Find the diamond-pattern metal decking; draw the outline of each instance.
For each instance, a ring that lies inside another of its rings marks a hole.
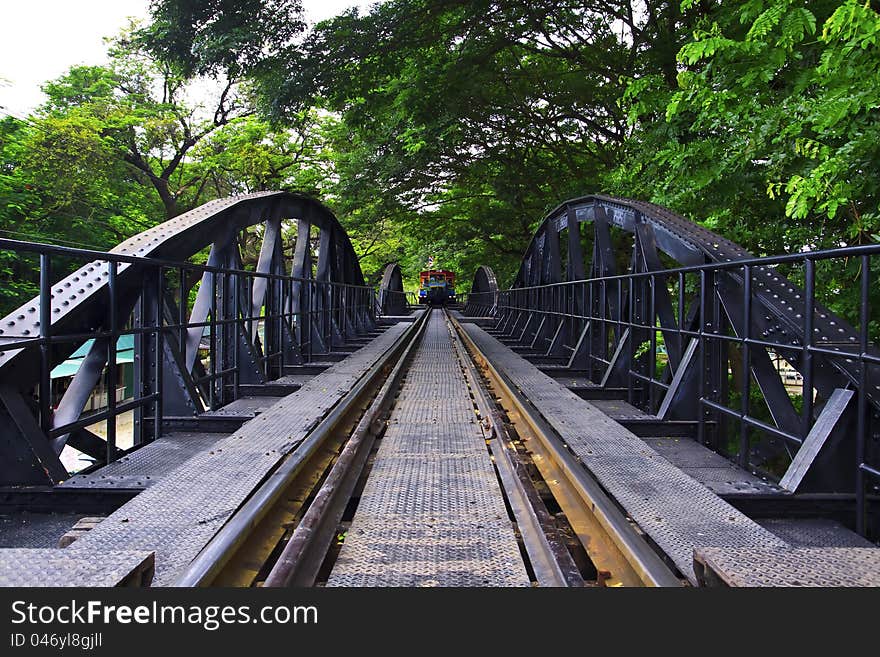
[[[198,453],[167,474],[158,482],[121,507],[66,550],[91,555],[100,563],[100,554],[121,549],[156,551],[155,585],[170,585],[261,481],[285,455],[292,451],[321,419],[352,387],[359,378],[392,346],[409,324],[399,324],[391,327],[369,344],[315,377],[296,392],[283,398],[232,434]]]
[[[205,415],[212,416],[254,416],[262,412],[273,405],[273,398],[261,396],[243,396],[238,399],[217,410],[205,412]]]
[[[793,547],[866,547],[877,548],[870,541],[850,530],[840,523],[834,520],[825,518],[764,518],[756,520],[759,524],[789,543]]]
[[[83,518],[87,514],[79,513],[60,513],[46,514],[22,512],[0,514],[0,548],[56,548],[61,537],[75,525],[79,519]]]
[[[340,554],[329,579],[328,586],[529,586],[529,581],[488,451],[442,314],[435,312],[415,353]]]
[[[693,552],[695,547],[718,546],[767,548],[788,546],[785,542],[761,527],[669,462],[642,440],[592,405],[571,392],[474,324],[462,324],[464,329],[494,366],[503,372],[563,439],[570,449],[611,495],[674,562],[681,572],[694,583]]]
[[[209,451],[214,444],[226,438],[224,433],[172,432],[91,473],[75,475],[60,485],[67,488],[146,488],[156,483],[171,471],[196,454],[203,451]]]
[[[780,494],[784,492],[780,487],[764,480],[690,438],[665,437],[667,438],[642,438],[643,441],[674,465],[718,495],[738,495],[751,493],[772,494]]]
[[[873,547],[789,548],[728,548],[714,547],[695,550],[695,559],[729,586],[748,587],[872,587],[880,586],[880,549]]]
[[[96,555],[77,553],[69,549],[0,548],[0,587],[94,587],[112,587],[118,585],[135,570],[147,566],[151,556],[150,552],[127,550],[109,550]]]
[[[610,417],[616,420],[640,419],[652,417],[650,415],[623,400],[591,400],[590,404]]]

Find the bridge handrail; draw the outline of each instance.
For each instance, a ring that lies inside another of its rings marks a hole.
[[[0,239],[0,251],[13,252],[22,260],[39,260],[39,295],[4,317],[0,329],[0,431],[8,438],[0,448],[0,484],[54,484],[68,476],[58,457],[67,443],[96,458],[112,461],[116,456],[114,422],[108,422],[106,442],[85,428],[133,409],[140,419],[135,422],[136,444],[150,434],[161,436],[165,417],[193,418],[239,397],[241,385],[260,385],[285,375],[285,369],[329,352],[375,327],[375,291],[365,282],[349,238],[331,211],[313,198],[286,192],[259,192],[210,202],[126,240],[110,251]],[[88,415],[89,397],[105,378],[107,389],[116,390],[117,340],[133,335],[132,398],[116,403],[115,394],[107,395],[106,409]],[[55,406],[51,372],[86,343],[70,383]],[[258,224],[259,253],[251,270],[244,268],[239,235]],[[295,222],[296,240],[292,258],[285,250],[284,220]],[[77,266],[59,281],[52,275],[59,261]],[[210,247],[205,264],[188,261]],[[153,421],[153,432],[143,429]]]
[[[336,286],[373,290],[372,286],[332,281],[320,281],[320,279],[242,269],[221,267],[182,261],[165,259],[148,256],[134,256],[104,251],[63,246],[46,243],[15,240],[0,238],[0,251],[4,250],[73,257],[111,262],[170,268],[183,268],[194,271],[238,275],[275,280],[291,280],[299,282],[313,281],[331,283]]]
[[[693,273],[703,271],[735,270],[747,266],[771,266],[781,264],[801,263],[807,260],[819,260],[843,257],[867,256],[880,254],[880,244],[868,244],[796,253],[768,256],[754,256],[726,262],[713,262],[696,265],[691,265],[614,275],[588,277],[537,285],[512,287],[499,292],[519,290],[542,289],[553,286],[565,286],[580,283],[596,281],[610,281],[626,279],[653,277],[659,274]]]
[[[627,401],[662,419],[695,422],[698,442],[709,442],[747,469],[757,467],[767,456],[796,452],[780,483],[789,490],[855,492],[858,531],[863,531],[869,478],[880,472],[880,446],[875,439],[880,423],[880,353],[868,331],[874,327],[869,311],[880,243],[757,257],[738,245],[659,205],[595,194],[565,201],[545,216],[528,245],[512,287],[498,292],[495,331],[533,355],[604,387],[625,388]],[[858,306],[845,309],[850,321],[819,303],[816,276],[848,265],[848,285],[858,286]],[[592,232],[592,262],[585,268],[582,226]],[[783,371],[794,371],[802,396],[792,392]],[[625,243],[631,250],[625,265],[616,251]],[[727,437],[727,424],[737,421],[740,436]],[[760,391],[761,405],[748,401],[753,391]],[[663,254],[676,262],[668,269]],[[753,457],[756,449],[765,451],[765,457]]]

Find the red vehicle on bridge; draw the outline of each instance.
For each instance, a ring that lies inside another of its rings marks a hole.
[[[445,270],[432,270],[420,271],[420,284],[418,296],[420,304],[440,305],[444,305],[456,302],[455,281],[455,273]]]

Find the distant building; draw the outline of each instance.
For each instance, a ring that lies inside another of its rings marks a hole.
[[[116,348],[116,397],[117,401],[133,397],[134,335],[123,335],[118,338]],[[66,360],[55,367],[50,374],[52,389],[53,406],[56,406],[69,386],[82,364],[84,359],[94,344],[94,339],[89,339]],[[107,407],[106,371],[86,405],[85,411]]]

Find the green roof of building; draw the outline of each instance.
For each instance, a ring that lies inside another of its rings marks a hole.
[[[74,352],[69,358],[52,369],[50,376],[53,379],[70,377],[74,376],[79,369],[84,359],[94,344],[94,339],[89,339]],[[117,341],[116,363],[121,364],[134,362],[134,335],[128,334],[119,337]]]

